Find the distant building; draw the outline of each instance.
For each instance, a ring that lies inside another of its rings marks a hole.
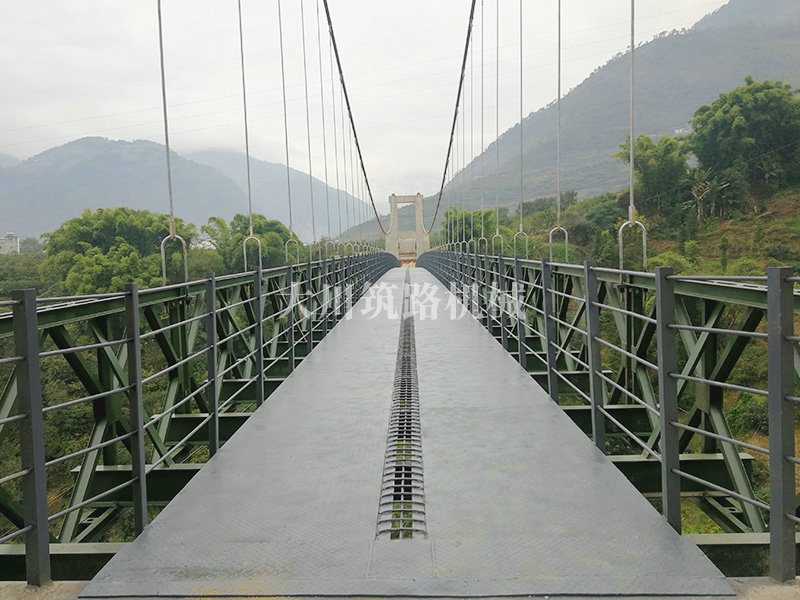
[[[20,241],[18,236],[12,233],[7,233],[4,237],[0,237],[0,254],[11,254],[20,252]]]

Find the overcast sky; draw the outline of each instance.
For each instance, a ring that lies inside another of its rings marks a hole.
[[[22,159],[82,136],[163,141],[159,72],[156,0],[47,0],[43,2],[4,2],[0,27],[0,151]],[[434,193],[441,178],[470,6],[467,0],[329,0],[364,157],[376,200],[385,208],[388,194]],[[164,0],[163,9],[170,133],[173,148],[180,153],[211,148],[244,149],[244,139],[236,0]],[[252,156],[274,162],[285,162],[276,0],[242,0]],[[630,28],[629,0],[563,0],[563,61],[565,93],[619,51],[627,49]],[[524,113],[528,114],[556,98],[556,0],[523,0]],[[291,166],[308,171],[300,0],[283,0]],[[499,0],[499,130],[504,131],[519,121],[519,0]],[[699,18],[725,4],[727,0],[637,0],[637,44],[663,31],[691,27]],[[324,179],[323,148],[315,0],[304,0],[305,7],[314,176]],[[495,138],[497,0],[484,0],[484,104],[486,145]],[[472,115],[473,155],[480,151],[481,4],[478,0],[472,72],[468,69],[467,112]],[[330,66],[323,12],[320,6],[323,23],[323,79],[330,180],[335,184]],[[337,93],[337,127],[341,127]],[[469,115],[466,122],[467,139],[471,128]],[[469,107],[469,97],[474,98],[474,113]]]

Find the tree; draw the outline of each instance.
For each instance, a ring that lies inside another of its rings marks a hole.
[[[797,176],[792,167],[798,158],[797,141],[800,137],[800,103],[789,85],[779,81],[756,82],[752,77],[746,77],[745,85],[722,94],[712,104],[699,107],[692,121],[691,146],[701,166],[717,175],[741,173],[749,185],[773,191],[795,180]]]
[[[26,237],[20,241],[20,253],[26,254],[37,253],[42,251],[42,245],[39,240],[33,237]]]
[[[229,223],[218,217],[211,217],[207,224],[201,227],[202,232],[208,237],[211,244],[220,255],[225,271],[233,273],[244,269],[243,242],[249,235],[249,217],[238,213]],[[266,219],[263,215],[253,214],[253,235],[261,242],[262,262],[264,267],[284,265],[286,261],[286,243],[290,238],[290,230],[279,221]],[[258,246],[254,241],[247,245],[248,257],[248,270],[258,264]],[[309,250],[295,237],[300,245],[300,259],[307,259]],[[294,259],[294,250],[291,251]]]
[[[672,227],[680,224],[681,205],[686,192],[687,185],[689,149],[682,138],[663,136],[656,143],[650,136],[642,135],[636,139],[634,161],[635,176],[639,187],[636,200],[637,209],[646,216],[662,216]],[[627,136],[617,156],[627,162],[630,158],[630,136]]]
[[[135,281],[142,287],[150,287],[161,284],[160,244],[169,232],[169,217],[144,210],[115,208],[109,209],[87,210],[79,217],[65,222],[53,232],[44,235],[46,258],[39,269],[49,291],[77,294],[120,291],[126,282]],[[179,244],[167,244],[168,265],[176,265],[174,278],[182,277],[182,253]],[[176,219],[177,232],[189,245],[195,235],[194,226]]]

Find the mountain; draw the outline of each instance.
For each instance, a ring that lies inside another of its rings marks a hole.
[[[77,140],[46,151],[3,170],[0,179],[0,213],[6,215],[5,229],[26,236],[36,236],[55,229],[64,221],[79,215],[87,208],[127,206],[162,213],[169,212],[164,147],[155,143],[141,140],[132,142],[92,137]],[[212,215],[229,216],[247,210],[246,198],[233,181],[216,171],[188,160],[173,152],[172,165],[175,215],[196,224],[203,224]]]
[[[18,159],[10,155],[4,153],[0,153],[0,168],[5,168],[16,164],[20,161]]]
[[[330,228],[335,236],[339,232],[337,204],[341,204],[343,217],[342,228],[347,227],[344,217],[345,203],[361,202],[345,192],[332,187],[327,188],[324,182],[315,177],[311,186],[308,174],[289,168],[292,193],[292,219],[295,230],[302,239],[312,239],[311,212],[311,191],[313,191],[314,210],[317,238],[328,232],[328,203],[330,207]],[[286,166],[251,158],[250,165],[253,207],[253,211],[283,222],[288,226],[289,217]],[[198,163],[214,168],[234,181],[246,196],[247,186],[247,166],[246,155],[240,152],[224,150],[207,150],[186,154],[186,157]]]
[[[123,206],[163,213],[169,211],[164,146],[150,141],[127,141],[90,137],[77,140],[41,153],[21,162],[6,161],[0,173],[0,214],[4,215],[2,229],[24,236],[37,236],[57,228],[62,222],[79,215],[86,209]],[[205,152],[193,155],[198,160],[190,160],[172,151],[171,158],[174,210],[176,216],[200,226],[214,215],[230,220],[236,213],[246,214],[248,209],[245,175],[245,159],[243,153]],[[288,224],[288,210],[286,206],[285,166],[253,161],[254,198],[253,211]],[[294,226],[301,240],[311,239],[310,210],[308,206],[308,175],[292,170],[294,216]],[[320,233],[324,207],[325,185],[315,180],[314,187],[318,229]]]
[[[688,131],[689,123],[696,109],[715,100],[719,94],[743,84],[746,76],[751,75],[757,80],[781,80],[794,85],[800,84],[800,37],[796,34],[800,19],[800,3],[796,0],[732,0],[728,4],[704,18],[688,31],[665,32],[637,48],[636,117],[638,133],[658,136]],[[567,94],[562,101],[562,190],[575,189],[583,199],[602,192],[618,191],[627,187],[625,164],[615,156],[628,131],[630,54],[618,55]],[[515,205],[519,196],[519,129],[518,125],[507,131],[453,181],[448,189],[452,194],[458,187],[470,206],[477,209],[480,197],[479,176],[489,182],[487,197],[494,197],[496,142],[500,153],[499,186],[502,205]],[[551,105],[524,118],[524,175],[525,197],[554,196],[556,164],[556,106]],[[471,185],[468,178],[473,168],[475,177]]]

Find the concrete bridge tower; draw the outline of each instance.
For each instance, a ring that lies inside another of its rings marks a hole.
[[[419,193],[415,195],[399,196],[392,194],[389,199],[391,208],[390,225],[390,234],[386,237],[385,247],[386,251],[398,257],[402,261],[415,261],[418,256],[430,250],[430,243],[429,236],[424,232],[423,217],[423,196]],[[415,230],[409,231],[398,231],[398,208],[399,204],[415,204]]]

